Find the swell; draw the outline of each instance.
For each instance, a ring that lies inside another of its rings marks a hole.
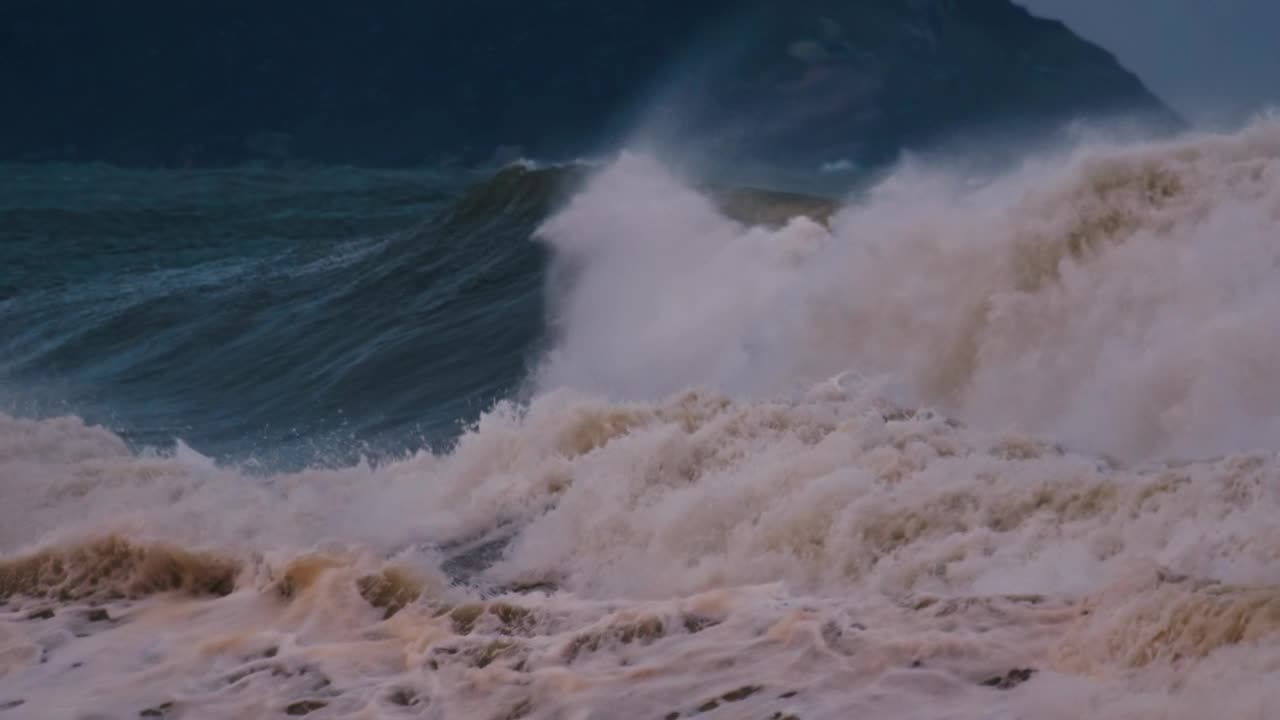
[[[207,454],[298,467],[317,461],[341,463],[449,441],[484,409],[515,391],[544,345],[546,246],[530,241],[541,224],[591,173],[586,165],[542,167],[518,163],[486,176],[358,171],[153,173],[97,168],[25,168],[0,209],[8,271],[0,271],[0,321],[15,330],[0,342],[0,384],[10,409],[37,416],[70,408],[92,420],[109,423],[141,445],[166,445],[178,436]],[[823,199],[743,188],[714,188],[727,213],[753,222],[776,223],[797,212],[828,215],[834,206]]]
[[[350,458],[358,437],[372,448],[402,446],[412,434],[439,441],[517,383],[540,333],[543,248],[527,240],[566,183],[560,172],[512,169],[467,188],[462,179],[415,175],[363,177],[364,182],[273,174],[107,174],[94,180],[130,200],[99,198],[83,188],[51,187],[49,206],[0,209],[9,254],[21,262],[8,265],[0,322],[15,329],[0,347],[0,384],[29,409],[72,406],[95,420],[111,419],[135,442],[164,445],[177,435],[216,455],[297,454],[295,461],[312,462],[314,452],[289,450],[300,441],[325,445],[339,458]]]

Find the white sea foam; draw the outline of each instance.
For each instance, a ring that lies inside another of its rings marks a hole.
[[[575,268],[573,284],[555,289],[564,337],[540,375],[543,387],[569,386],[633,398],[653,399],[689,387],[717,387],[737,395],[769,396],[799,380],[815,381],[849,368],[897,379],[903,402],[933,406],[988,427],[1016,426],[1084,449],[1135,458],[1172,454],[1193,456],[1278,445],[1280,386],[1270,375],[1280,352],[1280,326],[1270,320],[1280,294],[1273,281],[1280,258],[1280,123],[1264,122],[1236,135],[1198,137],[1160,144],[1087,149],[1033,164],[975,189],[962,178],[907,168],[832,217],[830,230],[802,218],[779,230],[743,227],[717,214],[713,206],[645,157],[623,157],[546,226],[543,235],[561,260]]]

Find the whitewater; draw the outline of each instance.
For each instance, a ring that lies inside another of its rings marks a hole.
[[[872,189],[827,212],[760,226],[729,219],[708,196],[648,154],[625,153],[596,172],[538,231],[554,262],[546,290],[552,345],[516,397],[488,410],[448,451],[267,476],[207,458],[181,443],[172,451],[134,449],[115,433],[77,418],[0,417],[0,718],[240,717],[607,718],[1272,718],[1280,705],[1270,674],[1280,668],[1280,457],[1280,285],[1280,121],[1264,118],[1237,132],[1128,143],[1090,141],[979,182],[939,164],[905,162]]]

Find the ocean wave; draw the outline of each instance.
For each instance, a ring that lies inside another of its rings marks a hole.
[[[547,353],[528,380],[528,393],[492,404],[448,446],[364,463],[267,472],[191,449],[147,450],[80,418],[0,418],[0,708],[9,715],[52,706],[117,715],[411,715],[446,718],[688,717],[935,717],[943,704],[955,718],[1033,717],[1184,718],[1262,715],[1279,700],[1265,670],[1276,667],[1280,487],[1271,358],[1275,227],[1280,221],[1280,126],[1264,120],[1238,133],[1118,146],[1092,145],[976,185],[952,174],[905,166],[869,193],[841,203],[751,195],[772,219],[726,211],[721,193],[684,182],[651,158],[629,153],[597,169],[505,169],[431,219],[467,227],[519,215],[521,232],[480,234],[500,247],[533,234],[550,253]],[[368,265],[346,292],[400,287],[416,236],[402,236],[375,251],[398,262]],[[498,281],[491,297],[527,298]],[[365,314],[350,326],[388,321]]]
[[[538,226],[599,168],[598,162],[514,164],[487,175],[456,177],[435,173],[354,173],[358,180],[326,172],[231,171],[190,173],[145,173],[103,168],[29,168],[17,174],[21,189],[3,188],[0,196],[22,195],[21,207],[0,210],[16,274],[0,275],[0,320],[15,330],[0,341],[0,402],[12,412],[39,416],[74,411],[118,429],[135,445],[165,445],[176,436],[214,456],[255,459],[269,469],[392,455],[427,444],[446,445],[468,421],[519,386],[543,345],[546,250],[530,241]],[[830,200],[748,188],[713,188],[721,208],[732,217],[776,225],[798,210],[825,216],[835,208]],[[78,259],[85,243],[97,249],[92,259]]]
[[[551,289],[551,312],[562,335],[537,375],[542,387],[578,387],[630,398],[655,398],[696,385],[761,396],[853,368],[868,376],[888,377],[896,400],[911,406],[930,406],[989,427],[1016,426],[1078,447],[1133,459],[1166,454],[1201,456],[1246,448],[1275,447],[1280,436],[1264,360],[1280,342],[1267,318],[1273,303],[1274,231],[1280,200],[1280,132],[1267,119],[1239,133],[1115,146],[1090,144],[971,187],[967,177],[908,165],[822,222],[800,218],[776,230],[730,221],[710,201],[645,156],[624,156],[541,229],[556,261],[571,266],[573,282]]]
[[[177,436],[211,454],[256,459],[270,467],[327,461],[345,463],[361,453],[395,452],[426,442],[445,442],[456,433],[459,420],[472,417],[517,384],[540,335],[543,251],[526,240],[535,224],[549,212],[560,180],[554,170],[504,173],[468,188],[462,179],[431,173],[360,173],[357,181],[316,173],[131,173],[102,168],[87,179],[57,168],[42,170],[30,186],[48,185],[47,200],[29,199],[29,205],[72,205],[56,223],[46,216],[32,227],[9,223],[14,238],[5,251],[21,258],[8,300],[0,304],[0,322],[15,330],[0,341],[0,378],[8,408],[44,415],[66,407],[119,428],[137,445],[163,445]],[[127,194],[127,201],[96,197],[98,184]],[[95,247],[93,259],[81,259],[77,244]],[[45,233],[58,240],[41,245]]]

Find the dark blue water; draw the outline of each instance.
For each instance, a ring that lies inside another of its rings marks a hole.
[[[567,185],[561,174],[512,168],[495,176],[344,169],[283,172],[255,169],[198,172],[121,170],[102,166],[9,166],[0,181],[0,396],[9,411],[41,415],[71,411],[115,428],[140,445],[164,445],[179,437],[203,453],[267,463],[348,462],[357,454],[379,455],[446,441],[470,418],[517,388],[542,338],[544,250],[530,236]]]

